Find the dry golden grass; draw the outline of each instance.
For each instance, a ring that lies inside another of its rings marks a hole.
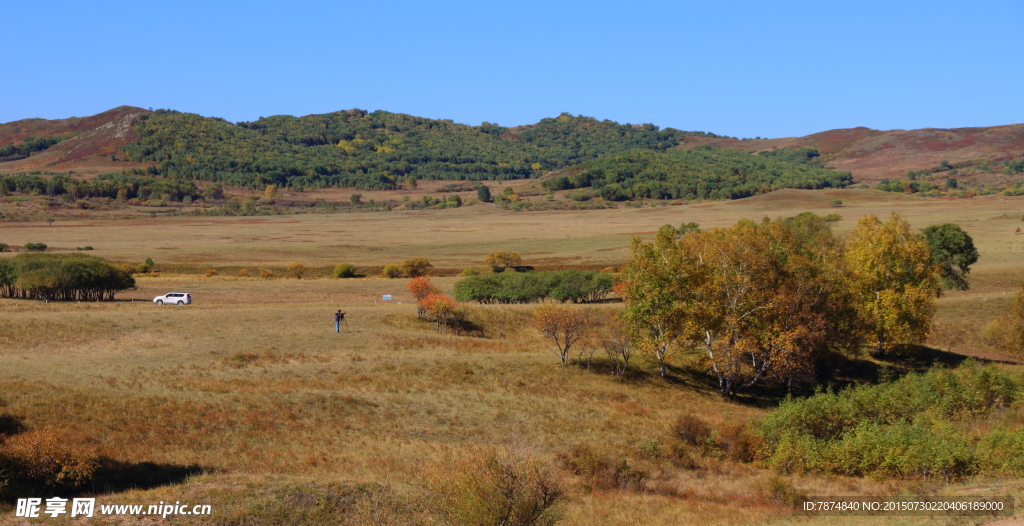
[[[100,498],[105,502],[144,503],[166,500],[214,504],[213,522],[221,524],[319,523],[410,524],[422,521],[420,473],[482,447],[524,442],[552,463],[579,444],[646,472],[645,491],[613,489],[585,492],[576,476],[566,475],[569,492],[560,508],[565,524],[807,524],[792,515],[785,491],[795,494],[884,494],[890,492],[1024,494],[1020,481],[975,480],[961,485],[895,483],[833,477],[786,477],[780,482],[763,469],[692,449],[689,464],[671,460],[672,424],[681,414],[698,413],[718,431],[765,414],[758,405],[724,401],[698,379],[657,380],[652,365],[640,357],[624,383],[614,379],[598,351],[593,369],[559,366],[553,343],[544,340],[526,323],[534,306],[471,306],[471,320],[482,327],[483,337],[437,335],[420,319],[403,279],[263,279],[220,275],[140,276],[139,287],[112,303],[48,303],[0,300],[0,411],[31,429],[50,429],[96,455],[130,465],[147,462],[180,468],[199,466],[204,472],[169,486],[118,492]],[[0,240],[9,243],[44,242],[53,247],[96,246],[94,254],[122,261],[193,264],[205,269],[245,264],[329,266],[343,261],[373,266],[422,255],[443,269],[479,265],[486,254],[498,250],[519,250],[527,264],[617,265],[627,256],[629,237],[652,234],[662,224],[696,221],[704,227],[725,226],[742,217],[792,215],[807,210],[844,215],[837,231],[847,232],[860,214],[899,211],[917,228],[946,221],[959,222],[974,238],[981,254],[970,291],[950,293],[940,300],[934,346],[966,354],[1010,361],[982,344],[976,331],[1008,303],[1024,261],[1024,236],[1012,235],[1024,209],[1024,199],[927,200],[865,191],[809,192],[787,191],[742,201],[689,206],[569,212],[510,213],[483,206],[455,210],[346,215],[72,222],[64,223],[0,223]],[[190,291],[194,305],[155,307],[150,298],[171,291]],[[335,334],[332,312],[345,310],[349,325]],[[922,520],[894,517],[885,524],[936,524]],[[433,278],[433,282],[448,293],[457,278]],[[840,197],[847,205],[835,210],[827,203]],[[676,363],[694,366],[694,356]]]

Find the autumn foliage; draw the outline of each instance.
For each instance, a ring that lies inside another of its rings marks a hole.
[[[78,485],[91,479],[98,466],[96,458],[64,442],[52,430],[39,430],[21,433],[5,439],[0,446],[0,467],[3,477],[9,484],[52,487],[60,485],[67,486]]]
[[[429,296],[440,293],[440,289],[431,284],[429,277],[423,276],[412,278],[405,286],[410,293],[418,302],[418,314],[420,318],[427,318],[427,310],[424,306],[420,304],[421,300]]]
[[[990,342],[998,350],[1011,353],[1019,357],[1024,357],[1024,282],[1020,290],[1015,296],[1011,304],[1001,317],[990,323],[987,332],[993,333]]]
[[[699,349],[710,372],[717,377],[722,395],[730,396],[767,378],[788,382],[812,377],[816,361],[825,353],[854,350],[868,336],[882,353],[896,343],[918,343],[928,335],[938,283],[926,243],[896,214],[884,224],[872,216],[865,217],[846,243],[833,237],[826,221],[810,213],[781,220],[741,221],[732,227],[688,232],[679,239],[674,229],[662,229],[653,243],[633,239],[632,256],[623,273],[620,293],[626,304],[623,316],[636,338],[640,351],[654,356],[664,377],[670,356],[683,349]]]
[[[494,272],[501,272],[508,268],[513,268],[521,266],[522,262],[520,254],[516,252],[500,251],[491,254],[486,257],[484,261],[486,265],[491,266]]]
[[[591,324],[587,314],[576,308],[558,305],[544,305],[535,309],[532,321],[533,327],[546,337],[553,340],[562,366],[567,364],[570,349],[586,337]]]
[[[451,331],[460,332],[467,316],[467,309],[450,296],[434,292],[420,299],[417,304],[424,313],[424,317],[432,322],[435,332],[445,334]]]

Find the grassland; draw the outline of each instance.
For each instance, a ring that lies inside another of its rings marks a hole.
[[[65,439],[107,459],[94,489],[105,503],[154,503],[161,500],[213,504],[215,524],[410,524],[422,518],[421,474],[439,470],[472,450],[522,443],[553,463],[579,444],[648,472],[645,490],[583,490],[575,476],[565,475],[570,494],[560,508],[566,524],[849,524],[839,519],[810,521],[793,516],[787,494],[979,494],[1024,496],[1024,481],[986,478],[953,483],[775,475],[755,466],[694,452],[690,466],[669,462],[658,447],[671,441],[669,426],[679,414],[699,414],[718,429],[762,416],[776,399],[768,392],[740,401],[722,401],[691,355],[680,356],[668,381],[654,378],[652,365],[640,359],[624,383],[614,380],[598,355],[593,366],[560,368],[552,346],[526,325],[532,306],[472,306],[471,318],[483,328],[485,338],[435,335],[417,316],[401,279],[260,279],[235,277],[237,268],[281,267],[295,261],[322,268],[346,261],[368,268],[424,256],[442,270],[477,265],[493,250],[519,250],[527,264],[543,267],[621,265],[631,236],[650,236],[660,225],[696,221],[703,227],[726,226],[743,217],[787,216],[806,211],[843,214],[836,231],[846,233],[862,214],[900,212],[916,227],[955,221],[973,236],[982,257],[972,272],[972,290],[947,294],[940,300],[934,349],[999,361],[1002,367],[1020,369],[1015,360],[983,345],[977,330],[1008,304],[1024,264],[1024,235],[1013,235],[1024,210],[1023,198],[925,199],[872,191],[782,191],[741,201],[589,211],[507,212],[485,205],[450,210],[265,217],[161,218],[0,223],[0,241],[13,245],[40,241],[59,251],[90,244],[98,256],[135,263],[152,256],[160,273],[138,278],[139,287],[111,303],[48,303],[0,300],[0,413],[30,429],[54,429]],[[195,305],[157,308],[148,300],[171,289],[192,292]],[[863,519],[859,524],[974,524],[980,521],[905,518]],[[349,326],[335,335],[331,315],[337,308],[348,312]],[[885,365],[908,368],[931,364],[896,360]],[[456,279],[443,277],[434,281],[448,291]],[[205,268],[223,269],[217,277],[201,277]]]

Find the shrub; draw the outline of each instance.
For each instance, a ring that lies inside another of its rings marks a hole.
[[[548,297],[564,302],[585,303],[601,301],[611,293],[614,280],[611,274],[598,272],[570,270],[562,271],[503,273],[470,276],[455,283],[452,294],[460,301],[476,301],[483,304],[496,303],[515,304],[536,302]]]
[[[260,272],[260,277],[264,279],[269,279],[273,278],[275,274],[271,271],[266,269],[261,269]]]
[[[647,473],[630,465],[625,459],[616,461],[598,453],[586,445],[577,445],[564,454],[560,455],[562,462],[569,471],[583,479],[584,489],[588,491],[603,490],[623,490],[640,491],[644,490],[644,482],[647,477]]]
[[[247,277],[249,276],[249,272],[245,269],[243,269],[239,271],[239,277]]]
[[[210,268],[212,269],[207,269],[204,273],[205,277],[212,277],[218,275],[218,271],[215,269]]]
[[[392,279],[400,276],[402,271],[401,266],[394,264],[388,264],[383,267],[381,274],[381,277]]]
[[[835,199],[831,201],[830,205],[834,207],[840,207],[843,205],[843,201],[840,199]]]
[[[594,303],[602,300],[611,293],[614,282],[611,274],[586,271],[568,270],[552,275],[553,286],[549,296],[553,299],[561,302],[584,303]]]
[[[341,263],[335,267],[334,272],[335,278],[351,278],[355,277],[355,268],[356,268],[353,264],[345,263]]]
[[[791,506],[797,506],[806,496],[804,493],[800,492],[789,482],[777,476],[772,476],[758,484],[758,492],[763,499],[768,501]]]
[[[303,264],[298,262],[290,263],[286,268],[286,275],[293,278],[297,279],[301,279],[305,276],[309,269]]]
[[[719,434],[717,442],[717,446],[730,460],[749,463],[754,461],[763,444],[759,436],[755,433],[744,423],[732,423],[725,426]]]
[[[1019,396],[1020,380],[993,367],[982,367],[969,361],[956,370],[934,369],[925,374],[912,374],[888,384],[855,387],[839,393],[820,393],[806,399],[785,402],[758,424],[758,434],[765,441],[761,451],[768,465],[782,472],[818,472],[857,476],[871,475],[886,477],[959,479],[976,473],[994,458],[1018,454],[1015,450],[992,451],[992,447],[1017,443],[1017,438],[965,432],[957,423],[1013,403]],[[978,443],[991,445],[987,451]]]
[[[672,427],[673,434],[688,444],[694,446],[707,446],[712,441],[713,431],[710,425],[704,420],[697,416],[690,414],[684,414],[677,418]]]
[[[478,199],[482,202],[491,202],[492,198],[491,193],[488,187],[484,185],[480,185],[477,189],[477,195]]]
[[[443,524],[468,525],[547,526],[555,524],[558,518],[551,508],[561,500],[564,492],[560,478],[550,465],[528,451],[511,449],[501,451],[490,450],[453,465],[445,464],[428,471],[424,478],[424,486],[430,496],[429,505]]]
[[[43,243],[26,243],[24,246],[25,249],[31,251],[36,251],[41,252],[47,250],[47,245]]]
[[[466,267],[461,273],[462,276],[475,276],[480,274],[479,270],[475,267]]]
[[[410,258],[402,262],[401,266],[401,270],[405,272],[410,277],[416,277],[426,275],[432,267],[431,263],[425,258]]]
[[[417,305],[420,310],[421,315],[432,322],[435,332],[445,334],[453,330],[457,333],[461,332],[468,311],[454,299],[449,296],[437,292],[433,292],[418,301]]]
[[[982,331],[982,336],[986,343],[1000,351],[1009,353],[1019,356],[1024,356],[1024,282],[1020,290],[1015,296],[1011,304],[1000,318],[989,322]]]
[[[12,485],[41,486],[52,487],[60,485],[79,485],[91,479],[98,465],[96,458],[64,442],[54,432],[47,430],[23,432],[7,439],[0,445],[0,469],[5,477]]]

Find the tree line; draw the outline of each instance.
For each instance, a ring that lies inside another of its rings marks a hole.
[[[154,177],[142,177],[111,173],[101,174],[92,180],[80,180],[65,174],[56,174],[47,179],[39,176],[26,174],[0,175],[0,195],[18,194],[23,195],[43,195],[54,197],[68,195],[76,199],[91,197],[105,197],[122,200],[132,199],[147,200],[151,198],[181,201],[187,197],[193,199],[219,193],[219,197],[223,197],[222,188],[216,185],[205,192],[200,191],[193,181],[178,179],[166,179]]]
[[[410,177],[428,180],[497,180],[531,177],[609,153],[636,148],[662,150],[674,146],[687,135],[718,136],[702,132],[686,132],[669,128],[663,130],[651,124],[639,126],[564,114],[521,128],[507,128],[489,123],[473,126],[382,111],[368,112],[358,109],[303,117],[277,116],[233,124],[224,120],[168,110],[142,116],[136,126],[140,139],[122,149],[132,161],[160,163],[156,170],[165,177],[217,181],[236,186],[261,188],[270,183],[286,187],[319,188],[329,186],[354,187],[365,189],[391,189]]]
[[[21,143],[16,144],[0,145],[0,162],[14,161],[28,157],[32,153],[45,150],[54,145],[74,136],[74,134],[49,138],[29,137],[23,139]]]
[[[585,200],[597,194],[605,200],[618,201],[641,199],[675,199],[700,200],[736,199],[765,193],[782,188],[816,189],[845,187],[853,182],[851,174],[827,168],[820,162],[818,152],[811,149],[784,149],[761,152],[755,155],[731,149],[701,145],[692,149],[659,151],[638,149],[607,155],[586,161],[543,183],[549,191],[591,188],[594,193],[569,194],[570,198]]]
[[[113,300],[116,293],[136,287],[131,272],[98,257],[81,254],[23,254],[10,259],[0,259],[0,297],[13,298],[76,301],[88,301]]]

